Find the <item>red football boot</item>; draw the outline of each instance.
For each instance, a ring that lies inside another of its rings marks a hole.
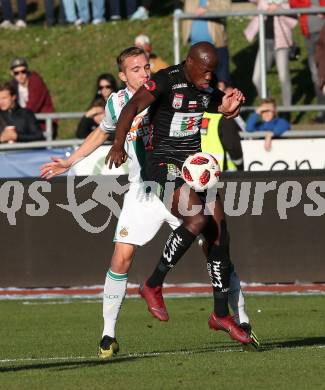
[[[147,304],[149,312],[155,317],[161,321],[169,321],[169,316],[163,299],[162,292],[162,287],[158,286],[154,288],[151,288],[145,283],[139,287],[139,293],[145,300]]]
[[[247,332],[238,325],[237,325],[235,321],[231,315],[224,317],[219,317],[214,313],[212,313],[209,318],[208,323],[209,327],[217,331],[221,330],[227,332],[232,339],[238,341],[243,344],[251,344],[253,341]]]

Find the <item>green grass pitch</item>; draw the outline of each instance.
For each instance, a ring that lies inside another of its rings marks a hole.
[[[296,389],[325,389],[325,315],[324,296],[248,296],[246,302],[253,326],[262,343],[261,353],[242,352],[240,345],[230,340],[225,333],[208,330],[207,321],[212,305],[211,298],[166,299],[171,319],[168,323],[160,323],[150,316],[143,301],[136,299],[126,299],[119,320],[117,337],[120,344],[120,353],[110,362],[99,361],[96,355],[102,328],[101,303],[93,300],[0,301],[0,389],[138,389],[237,389]]]

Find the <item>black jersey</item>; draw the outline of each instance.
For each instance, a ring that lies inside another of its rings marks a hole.
[[[193,154],[201,150],[200,131],[202,116],[205,111],[212,112],[217,112],[217,108],[221,103],[224,93],[217,89],[210,88],[206,90],[199,90],[191,83],[186,79],[184,71],[184,62],[182,64],[166,68],[156,73],[144,86],[148,91],[154,95],[157,99],[151,106],[149,112],[152,131],[151,138],[151,150],[148,154],[147,159],[147,164],[158,163],[172,163],[179,167],[189,155]]]

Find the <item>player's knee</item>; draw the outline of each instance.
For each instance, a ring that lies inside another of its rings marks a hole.
[[[130,268],[135,251],[135,246],[128,244],[120,243],[116,243],[114,252],[111,261],[111,268],[113,272],[120,273],[124,273],[128,272],[129,268]]]
[[[186,224],[186,228],[192,232],[193,234],[198,235],[202,232],[205,226],[207,225],[208,221],[208,216],[206,216],[202,214],[199,214],[194,217],[191,218]]]

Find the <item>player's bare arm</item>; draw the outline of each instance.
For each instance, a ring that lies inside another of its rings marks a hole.
[[[67,159],[63,159],[55,157],[51,157],[52,161],[41,166],[40,171],[40,177],[48,180],[54,177],[66,172],[76,163],[86,157],[105,142],[109,137],[109,133],[105,132],[98,127],[94,131],[89,134],[81,146]]]
[[[127,155],[124,149],[124,143],[128,132],[131,127],[134,117],[139,113],[140,113],[147,108],[154,102],[155,98],[146,88],[142,86],[135,94],[126,105],[121,112],[119,119],[116,125],[115,139],[114,140],[113,145],[105,159],[105,163],[108,164],[110,170],[114,164],[117,168],[126,161]]]

